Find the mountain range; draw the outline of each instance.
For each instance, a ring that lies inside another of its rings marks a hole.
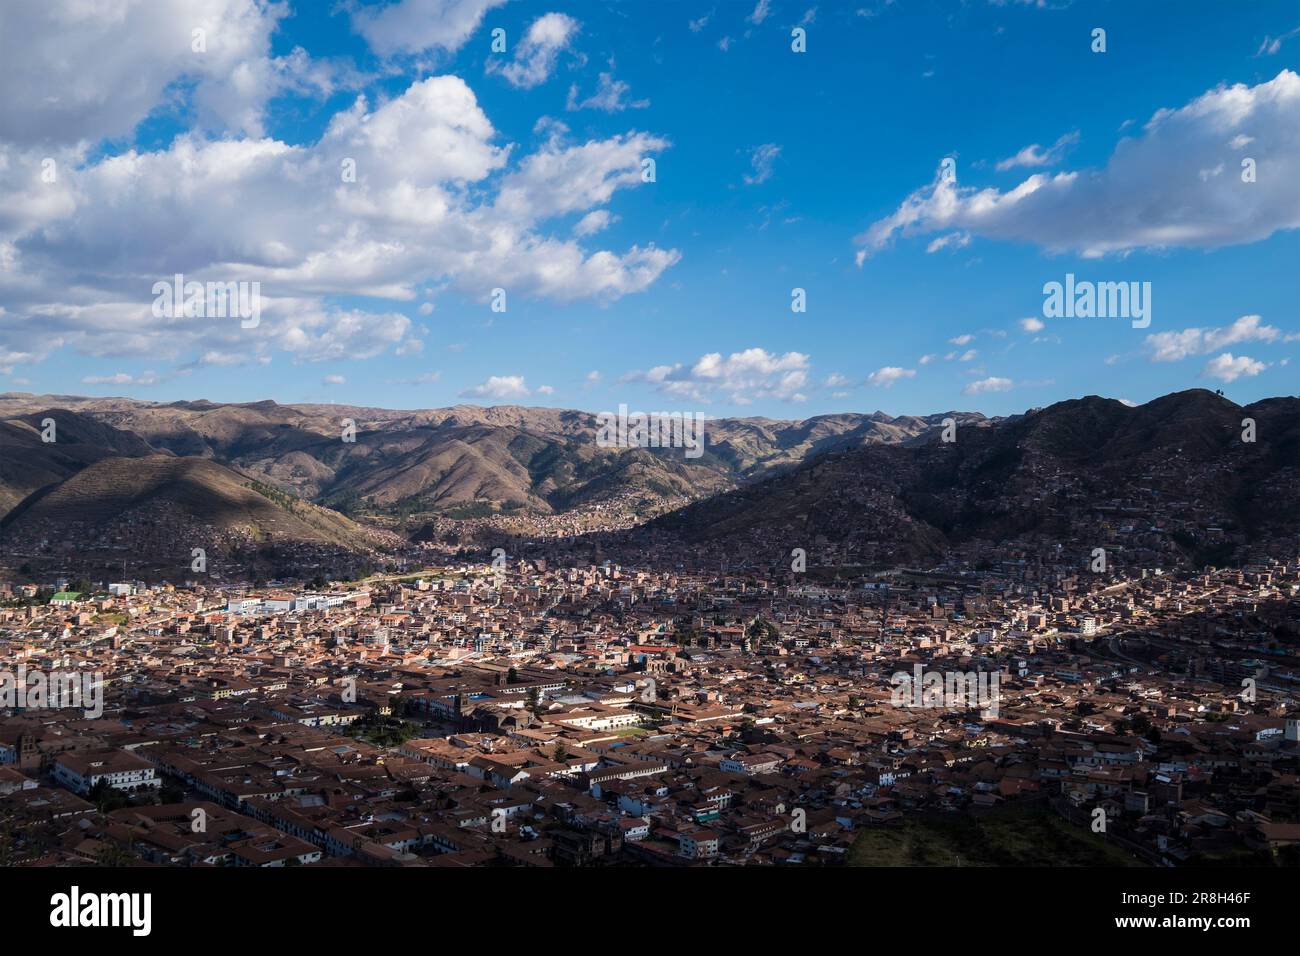
[[[977,555],[980,543],[1040,556],[1055,547],[1070,548],[1081,559],[1095,547],[1141,555],[1152,564],[1161,559],[1194,565],[1242,557],[1276,539],[1287,539],[1292,561],[1300,549],[1300,401],[1295,397],[1267,399],[1242,407],[1216,393],[1199,389],[1171,394],[1136,407],[1094,396],[1062,402],[979,428],[957,426],[950,442],[933,430],[912,442],[830,452],[763,481],[700,501],[656,519],[649,526],[697,546],[758,547],[771,554],[820,541],[846,556],[874,564],[937,563],[956,554]]]
[[[833,449],[911,440],[934,426],[943,416],[893,418],[882,413],[829,415],[796,422],[757,418],[712,420],[706,424],[706,454],[687,460],[679,449],[603,449],[594,443],[594,414],[580,411],[502,406],[405,411],[338,405],[221,404],[201,401],[160,404],[126,399],[92,399],[69,396],[0,395],[0,419],[30,422],[56,408],[67,422],[82,422],[77,435],[94,426],[111,426],[112,437],[101,428],[104,453],[113,451],[123,432],[135,443],[119,452],[133,457],[152,452],[211,459],[275,487],[321,504],[444,511],[471,503],[511,504],[544,513],[562,511],[636,486],[671,495],[691,495],[724,489]],[[38,475],[14,474],[5,485],[17,499],[57,475],[47,469]],[[343,441],[345,422],[355,425],[355,441]],[[984,420],[978,415],[947,413],[969,421]]]
[[[164,526],[185,540],[216,537],[232,542],[367,549],[383,546],[372,520],[401,529],[400,518],[414,515],[557,514],[622,498],[650,512],[748,483],[830,450],[915,440],[946,416],[831,415],[795,422],[755,418],[710,420],[706,426],[706,453],[689,460],[680,449],[602,448],[595,442],[596,418],[591,412],[510,406],[404,410],[335,405],[281,405],[271,401],[239,404],[187,401],[156,403],[131,399],[0,394],[0,548],[28,557],[55,542],[89,542],[120,551],[129,534],[159,536]],[[983,415],[948,413],[970,423],[984,422]]]
[[[130,551],[132,536],[220,539],[222,548],[313,546],[351,550],[392,550],[428,516],[560,515],[623,499],[650,527],[689,546],[815,540],[883,562],[931,560],[973,542],[1072,540],[1114,533],[1116,515],[1142,522],[1143,508],[1185,539],[1188,554],[1205,550],[1212,537],[1288,534],[1299,520],[1300,399],[1279,397],[1240,407],[1218,394],[1199,389],[1176,393],[1137,407],[1092,396],[1002,419],[952,411],[924,417],[845,413],[789,422],[755,417],[708,420],[703,456],[687,459],[682,450],[598,447],[593,412],[511,406],[397,410],[355,406],[171,401],[0,394],[0,546],[11,558],[84,545]],[[1255,441],[1241,439],[1246,417],[1254,420]]]

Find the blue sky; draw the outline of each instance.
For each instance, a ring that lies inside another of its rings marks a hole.
[[[726,2],[619,3],[411,0],[379,5],[158,0],[110,21],[88,24],[60,0],[42,12],[0,11],[0,70],[8,103],[0,109],[0,240],[0,388],[19,391],[227,401],[334,402],[404,408],[515,403],[603,410],[618,406],[797,419],[837,411],[1009,413],[1091,393],[1140,402],[1183,387],[1221,388],[1237,402],[1294,392],[1300,345],[1300,7],[1296,3]],[[268,303],[255,330],[226,319],[154,317],[151,284],[178,271],[198,280],[259,281]],[[1123,318],[1044,318],[1043,283],[1076,278],[1151,283],[1151,326],[1139,329]],[[341,182],[337,163],[357,159],[357,183]],[[491,289],[506,289],[506,312],[490,310]],[[189,50],[195,24],[205,29],[206,51]],[[806,290],[807,311],[791,312],[792,289]],[[944,157],[955,160],[955,184],[937,175]],[[806,53],[791,51],[792,28],[805,30]],[[1241,159],[1256,163],[1257,181],[1241,182]],[[642,157],[655,158],[655,182],[640,177]],[[1105,29],[1106,52],[1092,52],[1094,27]],[[490,50],[496,28],[505,30],[506,53]],[[41,180],[42,161],[54,160],[57,182]]]

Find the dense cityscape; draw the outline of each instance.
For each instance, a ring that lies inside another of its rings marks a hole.
[[[1298,615],[1300,559],[1230,569],[1099,576],[1064,563],[1015,561],[996,573],[908,572],[815,580],[602,566],[554,567],[542,559],[452,566],[315,591],[277,584],[260,589],[112,582],[77,593],[67,580],[12,588],[0,617],[0,653],[33,673],[95,674],[95,690],[62,710],[21,707],[33,683],[5,688],[18,703],[0,723],[5,863],[40,865],[103,863],[106,859],[197,866],[373,865],[841,865],[876,852],[902,854],[895,862],[951,862],[900,825],[930,811],[988,811],[1088,834],[1075,850],[1088,862],[1291,859],[1300,840]],[[947,693],[898,695],[899,675],[944,674]],[[995,674],[993,696],[953,691],[952,674]]]
[[[692,915],[736,944],[814,918],[934,945],[1165,930],[1218,934],[1292,928],[1288,875],[1300,866],[1300,92],[1300,21],[1295,0],[673,0],[13,0],[0,3],[0,867],[18,931],[189,949],[200,935],[364,946],[450,920],[520,934],[535,905],[637,916],[690,895]],[[757,919],[735,920],[722,887],[770,902]]]

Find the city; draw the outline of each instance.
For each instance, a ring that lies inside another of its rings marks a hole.
[[[911,812],[1008,809],[1044,820],[1100,820],[1107,845],[1077,850],[1106,863],[1131,855],[1153,866],[1206,858],[1293,859],[1300,842],[1300,790],[1297,786],[1300,556],[1227,570],[1096,575],[1072,562],[1018,559],[984,574],[948,568],[869,574],[729,574],[496,558],[310,592],[281,583],[263,589],[111,582],[86,594],[29,584],[6,590],[0,625],[3,655],[33,671],[93,673],[102,685],[102,716],[70,710],[15,712],[0,723],[7,864],[94,864],[110,853],[177,865],[285,866],[335,861],[377,866],[646,864],[844,864]],[[995,701],[898,701],[890,685],[915,669],[998,674]]]
[[[951,945],[960,929],[1040,936],[1289,929],[1288,881],[1300,861],[1300,25],[1295,0],[350,0],[14,0],[0,5],[0,864],[20,930],[188,947],[200,933],[294,940],[323,923],[328,946],[367,945],[450,918],[520,932],[524,907],[614,901],[640,916],[639,889],[710,893],[697,915],[742,943],[855,897],[840,919]],[[738,935],[723,885],[772,901]]]

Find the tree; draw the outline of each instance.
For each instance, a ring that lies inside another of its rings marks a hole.
[[[127,796],[109,783],[107,779],[101,778],[90,790],[87,796],[88,800],[96,805],[102,814],[128,806],[130,802]]]
[[[134,856],[124,847],[114,842],[108,842],[95,854],[95,865],[101,867],[128,867],[133,865],[137,862]]]

